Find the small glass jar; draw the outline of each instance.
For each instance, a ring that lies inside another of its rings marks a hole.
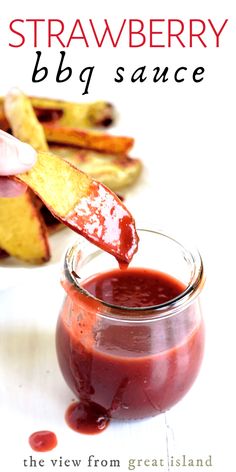
[[[61,370],[68,385],[81,402],[97,404],[106,410],[108,417],[120,419],[132,419],[153,416],[165,411],[171,407],[183,397],[192,385],[198,373],[202,359],[204,344],[204,329],[199,302],[199,295],[204,284],[203,264],[198,251],[189,249],[168,235],[158,232],[138,230],[140,239],[139,248],[131,263],[131,267],[154,269],[169,275],[181,282],[184,287],[183,292],[174,299],[156,306],[136,308],[112,305],[96,298],[83,287],[83,283],[91,276],[117,268],[117,263],[113,257],[81,238],[76,245],[69,249],[65,258],[63,284],[67,294],[58,322],[56,340],[58,358]]]

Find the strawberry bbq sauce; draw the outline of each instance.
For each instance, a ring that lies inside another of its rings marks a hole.
[[[197,295],[203,283],[203,274],[200,256],[198,252],[195,273],[192,266],[187,268],[183,283],[170,274],[170,263],[167,273],[148,268],[138,267],[131,267],[126,270],[115,269],[104,271],[105,264],[94,254],[94,258],[84,259],[76,272],[72,270],[73,264],[65,265],[65,278],[63,284],[68,294],[58,320],[56,341],[58,358],[61,370],[67,383],[79,400],[71,405],[66,412],[66,419],[69,425],[77,431],[90,434],[99,432],[105,429],[111,419],[134,419],[157,415],[165,411],[181,399],[189,389],[197,376],[202,359],[204,340],[204,332],[199,301]],[[84,264],[95,259],[95,267],[102,270],[80,278]],[[181,246],[171,239],[170,243],[176,243],[174,249],[179,252],[174,263],[180,258],[184,258],[184,265],[188,259]],[[160,250],[160,260],[158,254],[158,247],[156,254],[163,268],[164,246]],[[148,232],[144,238],[156,236],[169,238],[159,233]],[[147,253],[147,245],[142,246],[142,236],[137,258],[144,249]],[[151,259],[145,258],[149,268],[150,260],[155,263],[155,257],[151,254]],[[193,277],[189,283],[187,271]]]
[[[57,439],[56,434],[50,431],[39,431],[34,433],[29,437],[29,443],[32,449],[37,452],[46,452],[50,451],[56,447],[57,445]]]

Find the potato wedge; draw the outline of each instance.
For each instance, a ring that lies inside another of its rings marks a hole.
[[[48,260],[50,256],[47,238],[47,229],[43,219],[40,214],[37,202],[33,193],[29,191],[19,197],[0,199],[0,207],[1,211],[0,220],[1,231],[0,244],[9,254],[31,263],[40,263]],[[38,122],[33,111],[29,99],[16,89],[7,95],[4,104],[4,108],[7,116],[10,121],[15,136],[26,142],[33,145],[37,149],[46,149],[48,148],[42,127]]]
[[[104,186],[53,154],[44,152],[40,152],[36,163],[34,167],[26,173],[20,174],[15,177],[22,182],[26,183],[42,200],[53,214],[57,218],[72,229],[83,236],[96,245],[115,256],[121,262],[129,263],[133,255],[137,251],[138,239],[134,221],[131,215],[119,198]]]
[[[30,99],[36,114],[40,122],[56,122],[62,126],[85,128],[102,127],[109,127],[115,120],[115,113],[113,105],[104,101],[99,101],[91,103],[76,103],[43,98],[31,97]]]
[[[41,263],[47,261],[50,256],[45,227],[43,223],[40,215],[31,197],[31,193],[29,190],[24,194],[15,198],[0,198],[0,247],[10,255],[31,263]]]
[[[114,123],[115,119],[115,111],[113,105],[104,101],[99,101],[91,103],[77,103],[38,97],[29,97],[37,117],[40,122],[55,123],[55,122],[65,127],[67,126],[72,127],[86,128],[101,127],[107,127]],[[4,115],[4,111],[3,107],[4,97],[0,97],[0,127],[4,119],[8,130],[9,126]]]
[[[90,130],[85,130],[77,128],[62,127],[62,126],[44,123],[44,130],[46,137],[49,142],[68,144],[94,150],[117,154],[125,154],[130,150],[134,143],[134,139],[129,137],[123,136],[117,136]]]
[[[75,127],[64,126],[63,124],[57,123],[44,122],[42,127],[39,123],[34,112],[29,98],[15,88],[5,97],[4,104],[4,109],[6,117],[10,124],[14,135],[23,141],[29,143],[38,151],[48,151],[46,139],[51,142],[75,145],[83,148],[92,149],[109,153],[120,154],[124,154],[132,147],[134,142],[133,138],[122,136],[115,136],[100,132],[82,129]],[[31,141],[37,138],[37,141],[33,142]]]
[[[114,191],[118,191],[133,184],[137,179],[141,173],[142,167],[141,161],[138,159],[131,158],[125,155],[105,154],[99,152],[77,148],[76,147],[51,144],[49,147],[51,151],[70,163],[77,168],[88,174]]]
[[[48,146],[42,125],[38,122],[29,99],[21,92],[17,89],[12,89],[6,96],[4,102],[4,108],[5,114],[11,126],[12,131],[13,135],[22,141],[29,144],[33,146],[35,150],[40,151],[48,151]]]

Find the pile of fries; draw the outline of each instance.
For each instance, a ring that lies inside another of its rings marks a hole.
[[[115,136],[93,128],[105,128],[112,124],[115,118],[115,112],[113,106],[105,102],[86,103],[80,104],[42,98],[28,97],[19,91],[12,90],[6,97],[0,99],[0,128],[12,134],[22,141],[30,144],[39,152],[47,152],[49,157],[51,153],[104,184],[112,190],[116,192],[134,183],[142,170],[141,160],[129,158],[128,153],[133,144],[134,139],[124,136]],[[41,263],[50,260],[50,249],[47,236],[65,226],[56,219],[42,201],[32,190],[28,189],[25,194],[15,198],[0,198],[0,258],[10,255],[31,263]],[[48,160],[48,166],[47,173],[50,177],[50,157]],[[61,195],[55,195],[59,199]]]

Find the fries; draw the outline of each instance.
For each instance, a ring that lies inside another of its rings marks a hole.
[[[93,149],[99,151],[110,153],[121,154],[128,152],[133,145],[134,139],[128,137],[114,136],[107,134],[94,131],[88,131],[76,128],[63,127],[58,125],[48,124],[44,123],[44,130],[46,137],[49,142],[68,144],[88,149]]]
[[[74,109],[69,108],[70,112],[68,120],[68,115],[62,115],[60,119],[43,122],[43,127],[38,121],[34,112],[29,98],[22,94],[18,90],[14,90],[5,97],[4,106],[5,115],[9,123],[14,115],[14,123],[13,134],[24,142],[29,142],[32,136],[37,137],[37,143],[33,146],[37,150],[48,150],[46,139],[51,142],[75,145],[83,148],[92,149],[109,153],[124,154],[133,146],[134,138],[119,136],[115,136],[97,131],[87,130],[80,128],[68,126],[68,123],[71,123]],[[6,128],[5,117],[2,125]],[[92,105],[89,112],[94,113]],[[94,111],[98,108],[94,106]],[[82,122],[86,122],[85,117]]]
[[[115,119],[115,111],[113,105],[107,102],[101,101],[90,103],[75,103],[43,98],[31,97],[30,99],[37,117],[42,122],[56,122],[62,126],[84,128],[103,127],[107,127],[114,123]]]
[[[64,127],[93,128],[93,127],[106,128],[115,122],[115,111],[113,105],[104,101],[99,101],[92,103],[79,103],[67,102],[60,100],[36,97],[29,97],[31,103],[33,107],[38,120],[43,123],[56,123]],[[4,123],[4,129],[9,129],[9,124],[5,118],[3,106],[4,101],[4,97],[0,97],[0,127]]]
[[[48,146],[42,125],[39,122],[36,117],[29,99],[22,93],[17,89],[13,89],[6,97],[4,103],[4,110],[7,118],[11,125],[12,131],[15,137],[19,139],[24,142],[32,145],[36,151],[48,151]]]
[[[27,191],[26,193],[16,198],[0,198],[0,246],[11,255],[32,263],[41,263],[49,260],[50,254],[47,236],[47,229],[43,219],[41,216],[33,192]],[[7,117],[11,124],[14,135],[23,141],[32,145],[36,149],[46,149],[48,148],[42,127],[38,122],[35,116],[28,98],[16,89],[6,96],[4,107]]]
[[[36,193],[55,216],[57,218],[69,227],[86,238],[93,243],[115,256],[121,262],[129,263],[133,255],[137,251],[138,237],[135,228],[134,220],[126,208],[116,195],[100,183],[93,180],[88,176],[53,154],[40,152],[36,163],[32,169],[25,173],[19,174],[15,177],[20,181],[25,183]]]
[[[142,169],[142,165],[140,159],[132,159],[125,155],[105,154],[90,150],[80,149],[75,147],[52,144],[49,146],[51,151],[84,172],[101,182],[112,190],[115,191],[119,191],[132,184],[136,181],[140,174]]]
[[[130,219],[131,229],[130,234],[137,243],[134,223],[130,214],[120,200],[105,187],[91,178],[95,178],[110,188],[116,191],[134,182],[141,172],[141,162],[137,159],[132,159],[127,156],[127,151],[133,146],[133,139],[125,136],[113,136],[102,132],[85,129],[95,125],[108,126],[114,119],[114,108],[105,102],[98,102],[87,104],[79,104],[33,97],[29,98],[14,88],[5,98],[3,103],[0,97],[0,125],[9,130],[19,139],[33,146],[38,152],[38,158],[34,167],[28,172],[14,177],[30,186],[31,190],[20,197],[8,199],[0,199],[0,209],[5,208],[0,219],[0,247],[3,254],[7,253],[32,263],[46,261],[50,258],[47,234],[55,231],[66,225],[99,246],[101,242],[97,233],[88,228],[96,216],[96,223],[112,216],[96,203],[103,198],[116,208],[120,215]],[[102,229],[102,246],[109,252],[122,260],[129,261],[136,249],[135,243],[127,255],[122,254],[122,242],[108,240],[107,227]],[[8,229],[6,218],[7,213],[11,222]],[[16,230],[18,235],[14,243],[13,234]],[[20,241],[24,236],[24,242],[21,248]],[[31,220],[32,232],[28,230]],[[32,241],[36,252],[32,251]],[[87,205],[86,215],[83,209]]]
[[[36,207],[33,202],[30,191],[27,191],[26,193],[16,198],[0,198],[0,247],[10,255],[19,258],[24,261],[38,264],[49,260],[50,255],[46,231],[44,224]]]
[[[50,209],[56,209],[52,211],[55,216],[61,218],[65,217],[76,205],[81,199],[89,194],[89,190],[91,183],[90,177],[83,173],[75,169],[67,163],[53,154],[44,152],[38,153],[37,161],[33,168],[26,173],[16,175],[18,180],[27,184],[42,200]]]

